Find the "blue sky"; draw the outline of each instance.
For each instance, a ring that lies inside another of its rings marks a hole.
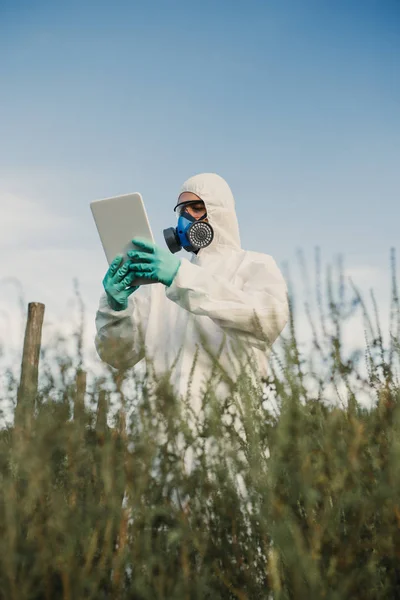
[[[366,283],[381,286],[391,246],[398,247],[400,223],[400,80],[399,75],[400,3],[396,1],[223,1],[61,2],[0,1],[0,201],[2,210],[0,276],[20,279],[28,299],[45,301],[50,315],[60,315],[71,293],[73,275],[78,276],[92,319],[106,265],[89,209],[90,200],[133,191],[142,192],[157,241],[163,245],[162,229],[174,224],[173,208],[180,185],[188,177],[201,171],[214,171],[225,177],[235,194],[243,248],[272,254],[279,264],[293,261],[299,247],[311,258],[315,246],[320,246],[327,260],[342,252],[350,269]],[[13,311],[15,293],[4,285],[0,295],[5,311]]]

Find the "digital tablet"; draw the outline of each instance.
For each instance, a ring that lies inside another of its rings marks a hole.
[[[127,252],[133,249],[132,239],[136,237],[140,237],[148,240],[154,243],[154,239],[144,205],[142,197],[140,193],[132,193],[93,201],[89,204],[108,263],[109,265],[118,254],[122,254],[125,260],[127,256]],[[148,284],[150,281],[142,280],[135,280],[132,285],[139,285]]]

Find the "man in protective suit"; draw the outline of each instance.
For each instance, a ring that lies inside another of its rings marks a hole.
[[[163,230],[169,250],[142,240],[134,240],[136,246],[129,254],[129,260],[122,265],[122,257],[117,257],[111,265],[103,281],[105,292],[102,296],[96,318],[96,346],[99,356],[106,362],[116,368],[134,366],[145,357],[150,359],[155,373],[161,374],[170,371],[170,380],[177,397],[186,398],[189,378],[192,377],[190,402],[195,413],[199,412],[204,389],[209,382],[216,356],[221,370],[213,373],[212,391],[221,398],[228,393],[243,367],[238,347],[246,348],[247,364],[258,381],[268,373],[268,350],[286,325],[288,318],[287,288],[282,274],[271,256],[241,249],[234,198],[228,184],[218,174],[206,173],[189,178],[182,186],[176,208],[179,222],[176,229]],[[139,277],[159,284],[129,287],[130,283]],[[183,247],[191,254],[191,260],[176,257],[175,253]]]

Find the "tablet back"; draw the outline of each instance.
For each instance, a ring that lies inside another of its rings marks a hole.
[[[121,254],[125,255],[128,250],[133,248],[131,241],[133,237],[141,237],[153,242],[154,241],[142,198],[140,193],[132,193],[124,195],[108,198],[91,202],[90,206],[99,234],[108,263],[110,264],[117,254]]]
[[[133,249],[132,239],[136,237],[140,237],[148,240],[154,242],[154,240],[147,215],[145,209],[142,197],[140,193],[133,193],[124,195],[97,200],[90,203],[91,209],[103,247],[109,265],[118,254],[122,254],[126,258],[127,251]],[[132,285],[138,284],[138,282],[134,282]],[[150,283],[143,281],[142,283]]]

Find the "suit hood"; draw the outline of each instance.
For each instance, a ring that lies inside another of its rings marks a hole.
[[[203,173],[194,176],[186,180],[182,186],[179,193],[188,192],[192,192],[202,199],[206,207],[208,220],[214,231],[214,238],[209,248],[216,248],[229,247],[237,249],[241,249],[239,230],[235,207],[235,201],[231,189],[225,180],[220,176],[214,173]]]

